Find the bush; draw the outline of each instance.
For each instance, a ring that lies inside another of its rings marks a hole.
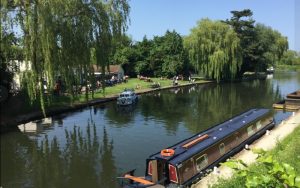
[[[267,154],[264,150],[256,150],[253,152],[258,154],[257,163],[257,168],[248,168],[247,164],[240,160],[229,160],[228,162],[222,163],[226,166],[231,168],[236,171],[236,176],[244,180],[246,188],[269,187],[289,187],[293,188],[300,187],[300,176],[297,176],[295,169],[290,165],[286,163],[281,163],[277,160],[271,155]]]

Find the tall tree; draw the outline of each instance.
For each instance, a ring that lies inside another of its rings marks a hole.
[[[245,9],[241,11],[231,11],[232,15],[231,19],[230,20],[226,19],[225,23],[230,24],[237,34],[240,40],[240,44],[242,52],[243,59],[243,63],[241,67],[240,75],[241,75],[246,71],[255,71],[255,68],[258,62],[258,56],[257,45],[255,28],[254,26],[255,20],[252,19],[253,12],[249,9]]]
[[[255,28],[257,36],[256,40],[257,42],[257,49],[256,49],[260,55],[258,58],[257,68],[256,69],[261,71],[265,71],[268,66],[275,66],[277,62],[279,62],[282,58],[285,52],[288,48],[288,43],[287,38],[281,35],[278,31],[274,30],[270,27],[268,27],[262,24],[256,24]]]
[[[9,1],[5,1],[0,3],[0,62],[0,102],[5,101],[9,95],[9,91],[15,88],[12,88],[13,84],[13,77],[14,73],[18,71],[18,68],[16,60],[22,60],[23,58],[22,48],[20,47],[21,43],[19,38],[14,31],[15,24],[14,21],[14,16],[9,10],[13,8],[13,3]]]
[[[127,45],[122,48],[117,50],[114,58],[117,63],[122,64],[127,74],[134,76],[137,74],[149,76],[160,76],[171,77],[177,74],[185,74],[187,71],[187,67],[188,61],[187,54],[183,46],[183,40],[181,36],[175,31],[166,31],[165,35],[161,36],[155,36],[152,41],[144,37],[142,41],[134,44]]]
[[[161,68],[163,76],[171,77],[177,74],[182,74],[184,71],[185,65],[187,64],[186,53],[183,46],[183,40],[182,38],[177,32],[173,31],[171,32],[169,31],[168,30],[162,38],[163,39],[162,48],[163,52],[164,50],[164,55],[163,59],[164,61]]]
[[[127,28],[127,24],[128,16],[130,8],[127,1],[108,0],[110,1],[104,1],[100,4],[99,1],[92,1],[92,6],[91,10],[95,10],[95,14],[93,14],[93,38],[96,51],[97,65],[102,66],[102,73],[105,74],[105,66],[109,69],[109,65],[115,52],[118,45],[119,41],[122,41],[123,34]]]
[[[219,21],[212,21],[208,19],[203,19],[197,23],[197,26],[192,29],[190,34],[185,39],[185,48],[188,50],[191,63],[195,66],[198,72],[203,72],[206,77],[208,78],[217,80],[218,82],[223,79],[231,79],[235,77],[240,67],[241,63],[241,56],[240,41],[235,31],[226,24]]]
[[[48,88],[52,88],[56,79],[61,78],[67,90],[73,94],[73,85],[81,82],[87,84],[87,81],[92,79],[93,70],[91,68],[91,48],[95,49],[96,58],[97,64],[101,65],[104,72],[104,66],[108,66],[109,62],[109,58],[114,51],[116,45],[119,38],[127,28],[127,24],[129,11],[129,6],[127,1],[107,0],[68,0],[64,1],[50,0],[17,0],[1,5],[1,8],[8,12],[14,12],[14,14],[7,14],[8,16],[17,15],[15,21],[17,21],[20,28],[24,44],[25,60],[31,70],[27,71],[25,78],[26,82],[26,87],[32,100],[40,99],[43,110],[44,108],[44,97],[42,84],[45,78],[49,84]]]

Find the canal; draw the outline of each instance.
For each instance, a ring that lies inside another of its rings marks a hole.
[[[107,187],[111,188],[118,187],[116,177],[127,171],[136,168],[136,175],[144,175],[145,165],[145,160],[149,155],[159,151],[164,148],[240,113],[250,108],[271,108],[273,103],[280,100],[287,94],[300,88],[300,75],[295,72],[282,72],[276,74],[264,81],[257,81],[234,83],[210,84],[160,91],[141,96],[138,103],[134,106],[127,108],[118,108],[115,102],[111,102],[33,122],[19,126],[20,131],[1,134],[1,179],[0,186],[5,187]],[[274,111],[274,116],[277,122],[290,115],[290,112]]]

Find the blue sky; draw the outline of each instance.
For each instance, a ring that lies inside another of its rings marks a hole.
[[[257,23],[262,23],[275,29],[284,35],[288,37],[290,49],[300,51],[299,41],[296,45],[296,38],[299,39],[299,33],[296,37],[296,31],[300,32],[299,25],[300,5],[299,1],[295,3],[296,0],[217,0],[130,0],[129,2],[131,7],[130,16],[131,21],[127,33],[132,37],[134,41],[140,41],[146,35],[148,39],[156,35],[162,36],[167,30],[174,30],[183,35],[188,35],[191,28],[195,26],[197,21],[203,18],[209,18],[213,20],[223,20],[231,17],[230,10],[236,10],[251,9],[253,12],[253,18]],[[299,10],[297,14],[295,9]]]

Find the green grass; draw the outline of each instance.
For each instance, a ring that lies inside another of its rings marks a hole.
[[[270,154],[276,159],[280,162],[290,164],[291,166],[295,168],[297,174],[300,175],[300,147],[299,142],[300,144],[300,126],[298,126],[293,132],[282,141],[278,143],[276,147],[268,152]],[[229,179],[219,179],[218,183],[210,187],[217,188],[238,188],[245,187],[245,183],[242,178],[238,177],[234,175]],[[258,172],[261,174],[269,173],[265,169],[258,165],[254,164],[253,164],[249,166],[250,169]]]
[[[150,85],[154,83],[160,83],[161,88],[166,87],[172,87],[172,80],[168,79],[161,80],[160,78],[151,78],[152,82],[146,82],[142,80],[136,78],[132,78],[126,83],[117,84],[111,87],[106,87],[103,93],[102,89],[94,91],[93,97],[91,91],[88,95],[88,101],[98,99],[104,99],[107,97],[111,97],[116,96],[120,93],[126,88],[129,89],[133,89],[137,92],[141,92],[151,90]],[[58,96],[45,96],[45,106],[46,110],[49,109],[53,109],[61,107],[67,107],[71,105],[82,103],[86,103],[87,101],[86,94],[84,93],[73,97],[67,94]],[[30,100],[27,95],[23,94],[15,98],[14,100],[21,101],[22,105],[19,105],[18,110],[7,111],[7,115],[14,116],[28,113],[41,110],[40,106],[38,101],[34,101],[30,105]],[[182,81],[178,81],[179,85],[183,85],[190,83],[187,81]],[[198,79],[195,83],[204,83],[208,81]]]
[[[156,78],[152,78],[150,79],[154,82],[146,82],[142,80],[140,80],[136,78],[133,78],[128,80],[128,82],[124,83],[117,84],[113,86],[109,87],[105,87],[104,92],[102,89],[94,91],[94,96],[92,96],[92,93],[89,93],[88,98],[89,100],[96,99],[102,99],[106,97],[109,97],[116,96],[120,93],[126,89],[134,89],[136,93],[137,92],[141,92],[146,91],[151,89],[150,85],[154,83],[159,83],[161,87],[162,88],[167,87],[171,87],[172,85],[172,80],[168,79],[160,80],[162,79]],[[75,104],[77,102],[85,102],[86,100],[86,94],[81,94],[74,100]],[[56,101],[55,103],[61,103],[59,102],[67,103],[64,101],[68,101],[67,98],[63,98]],[[188,81],[184,81],[180,80],[181,81],[178,81],[179,85],[184,85],[189,83]],[[195,82],[196,83],[203,83],[208,82],[204,80],[200,80]]]

